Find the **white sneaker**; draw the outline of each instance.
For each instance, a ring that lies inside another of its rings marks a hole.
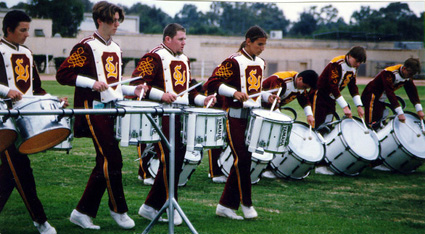
[[[91,217],[80,212],[75,209],[74,209],[71,214],[70,219],[71,222],[85,229],[94,229],[99,230],[100,228],[100,226],[96,225],[93,224]]]
[[[36,222],[34,222],[34,226],[37,228],[40,233],[41,234],[55,234],[57,233],[55,228],[53,227],[52,227],[47,221],[42,224],[40,224]]]
[[[221,176],[211,178],[213,179],[211,180],[215,183],[226,183],[227,179],[228,178],[224,175]]]
[[[328,168],[330,167],[324,166],[319,166],[315,168],[315,173],[317,174],[330,175],[334,175],[335,173]]]
[[[149,220],[153,220],[157,215],[159,212],[159,211],[145,204],[143,204],[139,209],[138,214],[143,217]],[[165,221],[161,216],[158,220],[158,221],[163,222]]]
[[[144,179],[143,182],[145,185],[153,185],[154,183],[154,178],[151,177],[151,178]]]
[[[237,220],[241,220],[245,219],[243,217],[236,214],[235,210],[225,207],[220,204],[218,204],[216,210],[216,215],[223,217],[224,217]]]
[[[135,226],[135,222],[127,215],[127,213],[120,214],[115,212],[111,210],[110,209],[110,213],[112,217],[117,223],[121,228],[126,229],[130,229],[134,227]]]
[[[256,211],[253,206],[248,207],[243,205],[241,205],[242,210],[245,218],[247,219],[251,219],[256,218],[258,217],[258,213]]]
[[[376,166],[372,168],[373,170],[386,171],[391,171],[391,169],[382,164],[377,166]]]
[[[183,221],[182,222],[182,218],[179,213],[175,208],[174,211],[174,225],[178,226],[181,225]],[[169,218],[168,213],[169,213],[167,208],[167,215]],[[163,220],[167,222],[168,222],[168,218],[167,220]]]
[[[263,172],[261,176],[265,178],[274,179],[278,177],[272,172],[273,171],[268,170],[267,170]]]
[[[144,180],[142,176],[138,175],[138,180],[143,181]]]

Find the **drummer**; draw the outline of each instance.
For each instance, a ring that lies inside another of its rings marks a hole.
[[[41,86],[41,81],[38,72],[34,63],[32,53],[28,48],[23,45],[29,35],[29,31],[31,19],[26,13],[18,10],[12,10],[7,13],[3,20],[3,30],[4,36],[0,42],[0,50],[1,54],[0,59],[0,97],[11,99],[13,102],[21,100],[24,96],[45,95],[46,91]],[[50,225],[48,221],[42,204],[37,195],[35,182],[30,163],[29,156],[19,153],[14,144],[13,144],[1,153],[0,178],[0,212],[2,211],[15,186],[21,196],[28,211],[36,227],[40,233],[56,233],[55,228]],[[65,107],[68,106],[67,98],[62,98]]]
[[[394,92],[403,86],[411,102],[415,107],[417,114],[420,119],[424,119],[424,113],[419,97],[417,89],[413,81],[413,76],[420,72],[420,61],[416,58],[410,58],[405,60],[404,64],[399,64],[388,67],[383,70],[372,80],[368,83],[363,92],[361,97],[365,107],[365,122],[375,129],[381,127],[382,120],[385,107],[384,103],[387,99],[390,103],[391,107],[395,112],[398,119],[403,123],[406,119],[402,108],[400,105]]]
[[[296,98],[298,102],[303,109],[306,116],[307,122],[310,126],[314,127],[314,118],[309,99],[307,89],[316,89],[318,75],[315,71],[311,70],[306,70],[299,73],[295,71],[284,71],[278,72],[267,78],[263,82],[263,90],[269,90],[277,88],[282,88],[280,95],[280,104],[275,108],[279,109],[284,105],[288,104]],[[271,167],[262,174],[263,177],[270,178],[276,178],[276,176],[270,171]],[[270,108],[270,105],[265,104],[266,107]]]
[[[258,57],[265,48],[267,40],[267,35],[263,29],[258,26],[254,26],[249,28],[245,35],[245,39],[242,43],[237,53],[231,55],[218,66],[203,87],[210,93],[216,93],[226,97],[226,102],[229,107],[228,112],[228,132],[229,142],[235,162],[230,171],[225,187],[218,205],[216,209],[216,215],[224,217],[239,220],[256,218],[258,215],[253,205],[251,195],[251,181],[250,177],[251,157],[252,153],[248,151],[248,147],[242,142],[245,142],[244,134],[248,124],[247,118],[250,112],[250,108],[257,108],[261,107],[261,100],[272,103],[277,97],[277,95],[263,95],[250,98],[249,95],[261,93],[262,89],[262,81],[264,73],[265,62],[262,58]],[[237,215],[236,211],[239,207],[241,206],[244,217]]]
[[[150,100],[162,103],[164,107],[172,107],[176,105],[181,105],[185,106],[190,105],[205,106],[212,98],[212,106],[216,101],[215,95],[211,95],[207,97],[201,95],[194,89],[180,96],[176,95],[187,90],[192,84],[189,59],[183,52],[186,42],[186,31],[184,27],[176,23],[171,23],[164,28],[163,35],[163,42],[142,57],[138,63],[133,73],[133,76],[144,76],[141,80],[135,81],[131,84],[141,84],[145,83],[149,88],[146,95]],[[168,196],[168,172],[169,152],[168,148],[163,146],[162,141],[154,146],[161,163],[152,187],[146,199],[138,211],[139,215],[150,220],[154,219],[166,201]],[[174,192],[176,200],[178,196],[177,192],[179,176],[183,163],[184,157],[186,150],[181,138],[181,127],[180,118],[176,118],[175,125],[175,171]],[[162,121],[162,130],[165,136],[169,139],[169,116],[163,116]],[[181,225],[182,219],[178,212],[174,212],[174,225]]]
[[[93,20],[97,29],[92,36],[88,36],[75,45],[71,51],[69,56],[61,65],[55,78],[63,85],[75,86],[74,107],[78,109],[98,109],[114,107],[114,102],[123,99],[123,95],[134,95],[139,96],[144,87],[140,85],[136,87],[128,85],[119,85],[112,88],[110,84],[121,81],[122,63],[122,55],[120,47],[112,39],[124,17],[124,12],[122,8],[114,4],[104,1],[100,1],[93,6]],[[93,169],[83,194],[78,204],[71,214],[70,221],[75,224],[85,229],[100,229],[100,226],[93,224],[92,218],[96,217],[103,194],[108,191],[110,214],[116,223],[123,229],[132,229],[136,224],[127,214],[128,209],[124,194],[122,180],[122,155],[117,141],[115,137],[114,127],[115,123],[114,116],[88,114],[75,116],[74,137],[87,137],[92,139],[96,152],[96,165]]]

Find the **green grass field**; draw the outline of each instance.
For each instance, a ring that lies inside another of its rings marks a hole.
[[[224,188],[224,184],[213,184],[208,177],[208,162],[205,157],[187,185],[179,190],[179,203],[183,210],[199,233],[289,233],[297,234],[348,233],[365,233],[388,234],[425,233],[425,166],[420,167],[418,171],[409,175],[376,171],[367,168],[357,177],[319,175],[312,172],[306,179],[298,181],[281,179],[263,179],[252,187],[254,205],[259,213],[259,219],[247,221],[239,221],[222,218],[215,215],[215,209]],[[134,230],[123,230],[118,227],[109,215],[107,201],[108,195],[104,195],[97,217],[93,222],[101,227],[101,231],[84,230],[68,221],[69,215],[77,204],[83,192],[90,173],[95,164],[95,152],[90,139],[83,138],[73,140],[73,148],[69,154],[63,151],[49,151],[30,156],[37,185],[37,190],[51,224],[61,233],[141,233],[150,222],[136,214],[151,188],[143,185],[137,178],[138,163],[134,161],[137,157],[136,147],[122,147],[124,161],[123,174],[124,189],[129,209],[128,214],[137,222]],[[0,233],[38,233],[18,193],[15,189],[0,216]],[[53,95],[69,97],[72,104],[73,88],[61,86],[54,81],[43,81],[43,87]],[[161,223],[154,226],[150,233],[168,233],[168,224]],[[190,233],[189,227],[184,224],[175,228],[175,233]],[[304,114],[294,101],[290,106],[296,109],[300,120],[305,122]],[[425,87],[418,87],[422,103],[425,104]],[[344,89],[343,94],[352,106],[352,100],[349,96],[348,91]],[[403,89],[396,93],[407,100]],[[414,107],[407,101],[407,110],[413,111]],[[365,86],[359,86],[361,90]]]

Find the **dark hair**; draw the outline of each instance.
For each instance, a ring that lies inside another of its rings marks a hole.
[[[166,26],[163,31],[163,41],[165,41],[165,37],[168,36],[172,38],[177,34],[177,31],[181,31],[186,32],[186,29],[181,25],[177,23],[171,23]]]
[[[97,19],[101,21],[109,24],[114,22],[114,17],[115,13],[119,13],[119,21],[120,23],[124,21],[124,12],[122,8],[114,4],[110,3],[106,1],[100,1],[93,6],[92,13],[93,19],[97,29],[99,26]]]
[[[346,54],[349,55],[357,60],[361,63],[365,63],[367,58],[366,53],[366,49],[360,46],[355,46],[350,49],[350,51]]]
[[[246,39],[248,39],[252,42],[253,42],[260,38],[268,38],[267,33],[260,27],[256,25],[257,26],[253,26],[248,29],[245,35],[245,40],[242,42],[238,51],[241,51],[246,45]]]
[[[420,72],[420,63],[419,59],[415,58],[410,58],[405,61],[403,66],[407,69],[411,70],[412,73],[413,71],[413,75]]]
[[[298,74],[298,77],[302,77],[303,84],[304,83],[308,85],[313,89],[316,89],[317,85],[318,75],[314,70],[305,70]]]
[[[8,33],[7,32],[7,28],[11,29],[10,30],[10,31],[14,31],[18,26],[20,22],[31,22],[31,18],[24,12],[19,10],[14,10],[7,12],[3,20],[3,27],[2,29],[5,37],[7,37]]]

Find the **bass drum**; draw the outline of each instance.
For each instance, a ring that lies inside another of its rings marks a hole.
[[[387,125],[377,133],[382,148],[380,158],[383,162],[383,164],[394,171],[405,173],[412,173],[425,162],[425,137],[420,120],[415,113],[405,112],[406,120],[404,124],[400,122],[397,117],[393,117]]]
[[[315,132],[310,130],[309,125],[301,122],[297,121],[293,124],[288,146],[288,151],[282,154],[275,154],[274,158],[270,163],[270,165],[273,170],[275,175],[279,177],[295,179],[302,179],[308,176],[310,172],[323,158],[326,151],[324,141],[321,135]]]

